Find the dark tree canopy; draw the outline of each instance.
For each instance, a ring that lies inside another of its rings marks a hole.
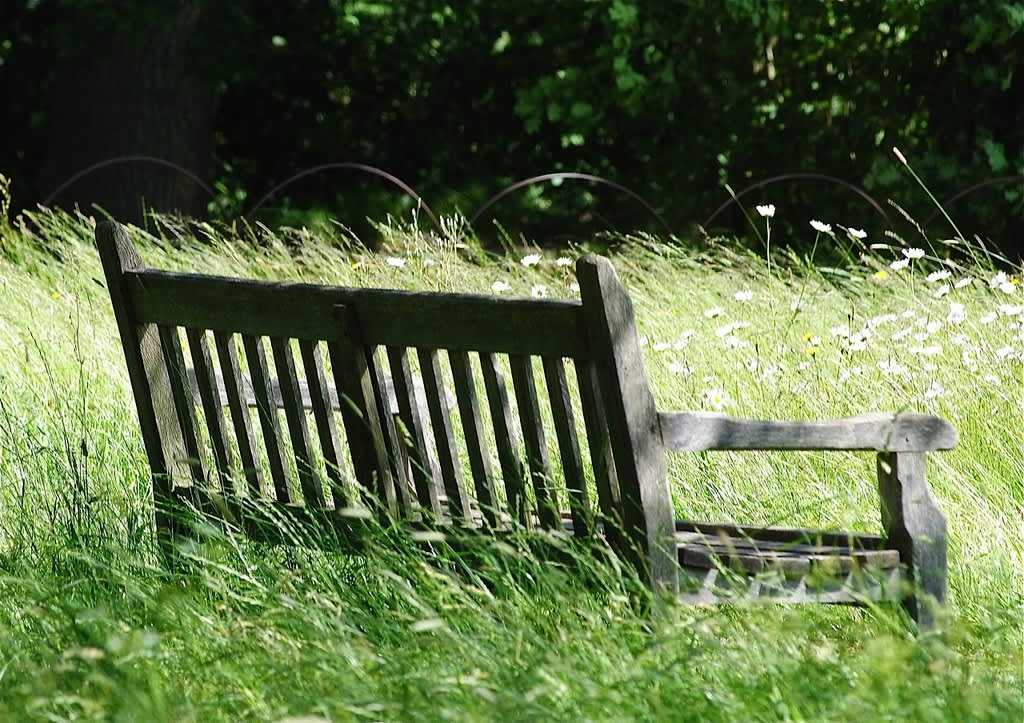
[[[208,0],[115,4],[94,0],[14,0],[0,6],[0,124],[8,131],[0,155],[0,171],[14,179],[15,204],[33,205],[81,168],[111,156],[147,154],[185,166],[218,191],[214,200],[192,181],[165,168],[127,164],[99,171],[63,190],[56,204],[95,203],[124,214],[128,189],[155,208],[230,215],[244,212],[277,181],[317,164],[346,161],[374,164],[411,184],[437,211],[470,213],[500,188],[526,176],[555,171],[599,174],[634,189],[655,206],[677,232],[687,234],[726,199],[725,184],[737,191],[758,180],[785,173],[812,172],[843,178],[883,201],[891,197],[920,222],[936,210],[890,152],[897,145],[941,200],[984,180],[1024,174],[1024,79],[1024,3],[1005,0],[858,0],[809,4],[795,0],[675,0],[655,4],[627,0],[557,3],[547,0],[431,2]],[[514,231],[526,219],[549,232],[659,226],[636,200],[605,187],[569,182],[532,187],[495,205],[492,216]],[[298,181],[270,200],[273,208],[323,209],[352,223],[409,208],[413,202],[377,178],[334,170]],[[878,219],[863,199],[834,185],[804,181],[777,184],[745,200],[770,200],[806,217],[865,227]],[[1021,238],[1024,183],[1007,181],[984,187],[949,208],[966,227],[998,240]],[[742,229],[742,216],[733,208],[715,222]]]

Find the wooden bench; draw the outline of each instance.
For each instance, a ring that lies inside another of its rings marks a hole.
[[[692,602],[770,601],[848,603],[899,600],[921,626],[931,626],[946,596],[946,522],[925,480],[925,452],[954,447],[957,431],[940,418],[915,414],[878,414],[833,421],[791,422],[745,420],[718,414],[657,411],[649,386],[629,297],[606,258],[586,255],[575,264],[582,301],[504,298],[254,281],[147,269],[121,225],[99,224],[96,238],[121,339],[153,481],[159,539],[166,546],[182,531],[172,509],[182,501],[261,540],[294,543],[293,529],[310,529],[340,545],[358,544],[360,523],[467,533],[527,527],[604,541],[662,593]],[[859,450],[876,452],[883,533],[879,535],[683,521],[675,516],[666,469],[666,452],[707,450]],[[197,394],[192,395],[186,353],[191,361]],[[454,404],[445,403],[447,388],[454,388]]]

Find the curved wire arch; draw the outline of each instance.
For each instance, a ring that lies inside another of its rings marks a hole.
[[[105,159],[77,172],[59,186],[44,199],[41,205],[47,206],[64,190],[83,177],[103,168],[124,163],[141,162],[150,163],[173,169],[186,176],[205,191],[211,198],[216,196],[214,190],[194,173],[186,168],[175,163],[162,158],[144,155],[128,155]]]
[[[606,185],[627,195],[637,201],[658,220],[670,237],[674,234],[663,217],[641,196],[627,187],[610,180],[591,174],[571,172],[556,172],[544,174],[523,179],[512,184],[493,196],[477,209],[469,220],[471,227],[481,215],[489,208],[508,195],[527,186],[555,179],[574,180],[582,180]]]
[[[986,187],[1001,183],[1007,183],[1015,181],[1024,181],[1024,175],[1010,175],[1006,176],[995,177],[976,183],[945,200],[939,205],[943,208],[954,203],[962,198]],[[941,212],[936,208],[922,224],[924,226],[928,226],[933,219]]]
[[[877,214],[883,218],[887,225],[891,225],[891,219],[880,204],[864,190],[859,187],[840,178],[824,174],[803,172],[775,176],[755,183],[745,188],[716,209],[706,221],[699,226],[702,233],[707,234],[706,227],[722,212],[731,205],[750,193],[771,184],[792,180],[807,180],[826,181],[843,187],[855,193],[868,203]]]
[[[377,167],[355,162],[338,162],[318,165],[295,174],[268,191],[244,216],[248,219],[271,198],[285,187],[301,179],[314,174],[329,170],[345,169],[362,171],[386,180],[399,188],[422,207],[438,231],[444,233],[437,217],[421,196],[414,191],[410,186],[394,175]]]

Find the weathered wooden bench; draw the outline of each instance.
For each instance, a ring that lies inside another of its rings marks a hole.
[[[957,431],[940,418],[915,414],[879,414],[821,422],[754,421],[707,413],[658,412],[649,387],[629,297],[606,258],[585,255],[575,265],[582,301],[502,298],[255,281],[147,269],[119,224],[99,224],[96,238],[121,338],[153,482],[159,538],[168,545],[179,532],[173,507],[183,501],[206,516],[269,542],[295,541],[288,530],[309,529],[341,545],[358,543],[360,523],[467,533],[529,528],[603,541],[648,579],[656,592],[693,602],[769,601],[847,603],[900,600],[919,625],[929,626],[946,596],[946,522],[925,480],[925,452],[954,447]],[[667,450],[859,450],[876,452],[883,533],[879,535],[683,521],[675,516],[666,469]],[[448,388],[454,388],[454,404],[445,403]],[[187,352],[197,394],[192,395]]]

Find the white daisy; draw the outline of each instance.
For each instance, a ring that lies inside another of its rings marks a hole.
[[[716,411],[721,411],[732,402],[721,389],[709,389],[704,392],[703,397],[704,405]]]
[[[744,328],[748,328],[751,324],[741,321],[729,323],[717,329],[715,333],[720,339],[728,336],[736,330]]]
[[[885,375],[898,375],[902,374],[907,370],[904,366],[896,362],[889,360],[883,360],[878,363],[878,367]]]
[[[529,254],[523,257],[520,261],[522,265],[527,267],[531,266],[535,266],[539,264],[541,260],[541,255],[537,253],[532,253],[534,254]]]
[[[964,305],[959,303],[951,303],[949,313],[946,318],[947,323],[956,325],[961,323],[967,319]]]
[[[770,218],[774,216],[776,208],[773,204],[766,204],[764,205],[757,205],[756,209],[759,215],[766,218]]]

